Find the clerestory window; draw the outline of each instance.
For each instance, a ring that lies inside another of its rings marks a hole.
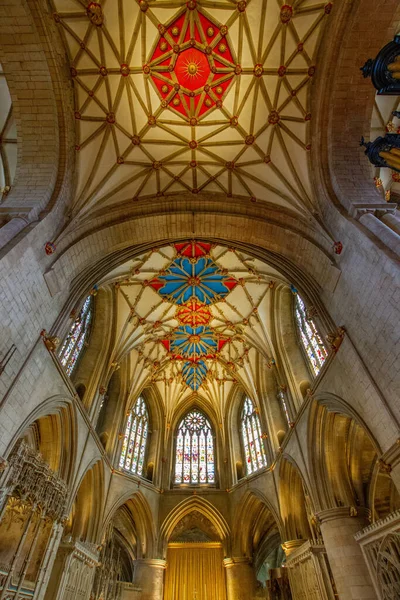
[[[68,375],[71,375],[75,367],[83,349],[85,342],[87,343],[90,331],[93,309],[93,301],[92,296],[88,296],[86,299],[78,316],[75,320],[60,349],[59,354],[59,358]]]
[[[143,470],[148,440],[149,428],[149,417],[147,407],[144,399],[141,395],[129,413],[127,421],[120,459],[120,468],[138,475],[143,475]]]
[[[318,332],[316,325],[310,316],[307,312],[305,305],[299,294],[296,293],[295,298],[295,316],[302,344],[313,372],[317,376],[327,356],[327,351]]]
[[[245,457],[247,475],[248,475],[266,466],[267,461],[259,416],[250,398],[246,397],[244,401],[241,416],[241,427],[242,439]]]

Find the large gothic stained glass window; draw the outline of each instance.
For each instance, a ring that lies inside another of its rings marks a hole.
[[[146,404],[144,399],[140,396],[128,416],[126,428],[120,460],[120,468],[138,475],[142,475],[146,451],[149,429],[149,418]]]
[[[65,368],[68,375],[71,375],[75,367],[84,345],[85,341],[87,341],[90,330],[91,320],[92,322],[93,304],[92,296],[88,296],[85,301],[77,319],[74,322],[61,347],[59,354],[60,361]]]
[[[241,417],[241,424],[242,436],[246,465],[246,471],[248,475],[258,470],[267,465],[265,449],[261,431],[260,419],[250,398],[246,397],[243,406]]]
[[[193,410],[186,415],[179,425],[177,433],[176,449],[175,480],[175,484],[215,484],[215,464],[213,432],[210,424],[206,417],[198,410]]]
[[[317,376],[327,356],[327,352],[313,320],[307,314],[306,308],[304,303],[300,296],[296,292],[295,299],[295,315],[302,343],[313,371]]]

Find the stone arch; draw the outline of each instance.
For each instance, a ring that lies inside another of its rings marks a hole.
[[[47,399],[35,408],[25,419],[9,441],[4,453],[5,458],[10,454],[18,441],[24,438],[39,451],[52,470],[58,473],[61,478],[67,483],[71,483],[74,473],[77,448],[77,424],[76,411],[71,398],[64,398],[56,396]]]
[[[70,499],[70,510],[68,519],[64,531],[65,535],[70,535],[75,539],[80,539],[89,543],[95,544],[100,542],[101,527],[104,499],[104,465],[101,459],[94,459],[87,467],[80,479],[76,487],[76,492]]]
[[[369,508],[369,490],[372,472],[380,452],[380,448],[370,432],[355,411],[339,398],[331,394],[312,404],[309,419],[309,454],[311,458],[310,465],[310,476],[315,492],[315,501],[321,510],[343,506],[358,506]]]
[[[134,527],[131,533],[135,536],[136,542],[136,559],[149,558],[156,558],[156,532],[154,515],[150,506],[147,500],[141,491],[135,493],[129,492],[120,497],[109,509],[102,526],[103,536],[107,528],[113,520],[118,511],[122,508],[130,513]]]
[[[275,538],[277,533],[282,540],[282,524],[279,516],[275,509],[262,492],[254,488],[249,488],[245,493],[238,504],[233,516],[232,545],[234,551],[234,555],[248,557],[249,559],[256,555],[262,544],[264,548],[263,552],[266,552],[266,546],[263,539],[266,535],[271,535]]]
[[[279,471],[279,486],[280,508],[286,539],[290,541],[300,539],[307,540],[314,536],[311,530],[308,511],[311,509],[310,502],[310,497],[301,472],[293,458],[284,453],[280,462]]]
[[[72,108],[72,92],[65,66],[65,55],[53,21],[42,5],[32,0],[8,0],[0,7],[0,36],[2,40],[0,56],[11,94],[18,135],[18,157],[16,175],[13,186],[2,207],[10,213],[20,215],[2,228],[1,243],[2,247],[30,223],[37,221],[43,215],[42,211],[51,209],[66,186],[72,187],[72,169],[74,160],[72,152],[74,135],[73,124],[69,119],[69,112]],[[32,83],[28,88],[27,81]]]
[[[194,511],[201,513],[214,527],[218,533],[219,537],[224,549],[225,555],[229,554],[230,542],[230,529],[228,524],[222,515],[205,497],[193,496],[179,503],[167,516],[164,520],[160,528],[159,543],[159,552],[165,559],[168,542],[175,528],[181,519]]]

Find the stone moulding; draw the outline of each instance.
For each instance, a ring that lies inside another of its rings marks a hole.
[[[400,529],[400,509],[391,513],[386,517],[375,522],[367,526],[356,534],[354,537],[357,542],[362,542],[363,545],[367,541],[369,542],[381,537],[384,534]]]

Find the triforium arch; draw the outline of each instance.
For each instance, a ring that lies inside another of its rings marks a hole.
[[[304,479],[295,461],[290,456],[283,454],[279,467],[279,494],[285,541],[294,540],[307,540],[312,538],[314,533],[312,529],[313,510],[310,496],[305,485]]]
[[[312,433],[310,440],[310,452],[311,462],[310,467],[314,484],[321,482],[315,489],[316,493],[316,501],[322,510],[340,506],[361,506],[369,509],[371,477],[380,452],[379,447],[373,437],[357,414],[352,410],[338,397],[330,396],[315,401],[310,412],[310,429]]]
[[[126,538],[126,543],[134,560],[149,559],[158,558],[157,538],[155,526],[155,516],[149,503],[141,490],[133,493],[127,492],[115,502],[108,512],[102,524],[102,538],[104,539],[111,528],[117,529],[120,535]]]

